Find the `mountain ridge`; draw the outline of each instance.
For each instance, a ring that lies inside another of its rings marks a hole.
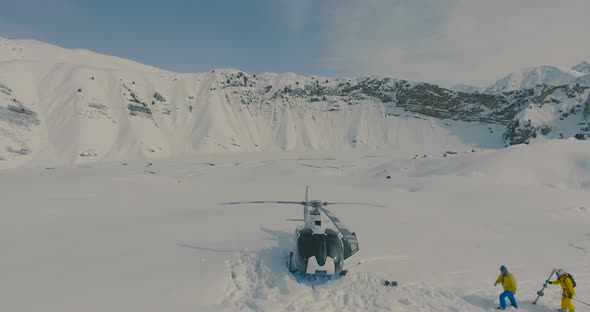
[[[585,74],[590,74],[590,65],[588,62],[584,61],[581,62],[577,64],[572,67],[572,70]]]
[[[290,73],[264,73],[253,75],[237,69],[215,69],[209,72],[192,74],[172,72],[113,57],[88,52],[80,53],[50,45],[34,46],[35,54],[26,50],[37,42],[11,46],[11,40],[0,40],[0,81],[0,161],[0,166],[8,167],[30,163],[84,163],[102,160],[146,159],[189,156],[198,153],[241,151],[261,151],[395,148],[406,151],[470,150],[474,148],[494,148],[512,144],[526,143],[542,138],[590,137],[587,114],[589,87],[575,81],[563,86],[543,86],[498,93],[463,92],[446,89],[434,84],[374,76],[349,78],[305,77]]]
[[[487,87],[483,92],[490,93],[495,93],[519,90],[520,89],[532,88],[540,84],[556,86],[566,85],[573,82],[585,73],[576,71],[572,69],[561,68],[556,66],[546,65],[521,69],[511,73]]]

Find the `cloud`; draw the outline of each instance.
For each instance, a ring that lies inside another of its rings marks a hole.
[[[590,9],[590,1],[578,0],[560,2],[544,0],[501,0],[489,1],[455,0],[443,1],[433,0],[397,1],[385,0],[343,0],[327,17],[330,22],[326,25],[323,65],[326,69],[345,74],[376,74],[418,80],[453,83],[462,82],[477,84],[487,84],[518,68],[547,64],[569,67],[581,60],[590,58],[590,40],[585,39],[590,28],[590,19],[586,16]]]
[[[287,25],[288,25],[290,30],[294,31],[298,31],[302,29],[309,21],[311,15],[313,11],[312,7],[312,3],[308,0],[295,1],[291,0],[280,0],[281,8],[285,13]]]

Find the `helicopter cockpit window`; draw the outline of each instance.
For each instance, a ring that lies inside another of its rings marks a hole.
[[[312,256],[314,256],[314,250],[312,234],[311,232],[307,233],[301,232],[299,237],[298,240],[298,249],[299,253],[302,258],[307,259]]]
[[[303,259],[307,259],[314,256],[319,265],[324,265],[328,253],[327,250],[327,236],[323,234],[314,234],[310,231],[311,232],[307,232],[301,231],[298,240],[298,250],[300,255]]]

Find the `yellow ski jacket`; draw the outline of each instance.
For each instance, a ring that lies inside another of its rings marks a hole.
[[[552,282],[552,284],[558,285],[559,283],[563,289],[563,296],[569,298],[573,298],[574,295],[575,297],[575,290],[573,284],[571,277],[570,279],[568,273],[565,274],[565,275]]]
[[[495,285],[500,284],[501,282],[502,286],[503,284],[504,290],[510,291],[514,293],[516,293],[517,288],[517,284],[513,276],[509,271],[505,276],[502,272],[496,281]]]

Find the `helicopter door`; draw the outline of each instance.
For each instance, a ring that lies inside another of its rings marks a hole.
[[[344,236],[342,240],[343,242],[343,255],[344,259],[348,258],[357,252],[358,252],[359,248],[358,242],[356,238],[356,234],[354,233],[350,233],[350,235],[348,235]]]
[[[328,217],[336,227],[342,235],[343,247],[343,258],[346,259],[358,252],[359,248],[358,241],[355,233],[350,232],[350,230],[344,226],[344,224],[331,212],[329,210],[322,207],[321,209]]]
[[[297,239],[297,246],[299,255],[303,260],[307,261],[307,259],[315,255],[313,246],[313,242],[312,231],[308,229],[303,229],[298,233],[299,235]]]
[[[337,232],[331,229],[325,229],[326,238],[327,252],[327,256],[333,259],[337,262],[343,258],[343,251],[342,242]]]

